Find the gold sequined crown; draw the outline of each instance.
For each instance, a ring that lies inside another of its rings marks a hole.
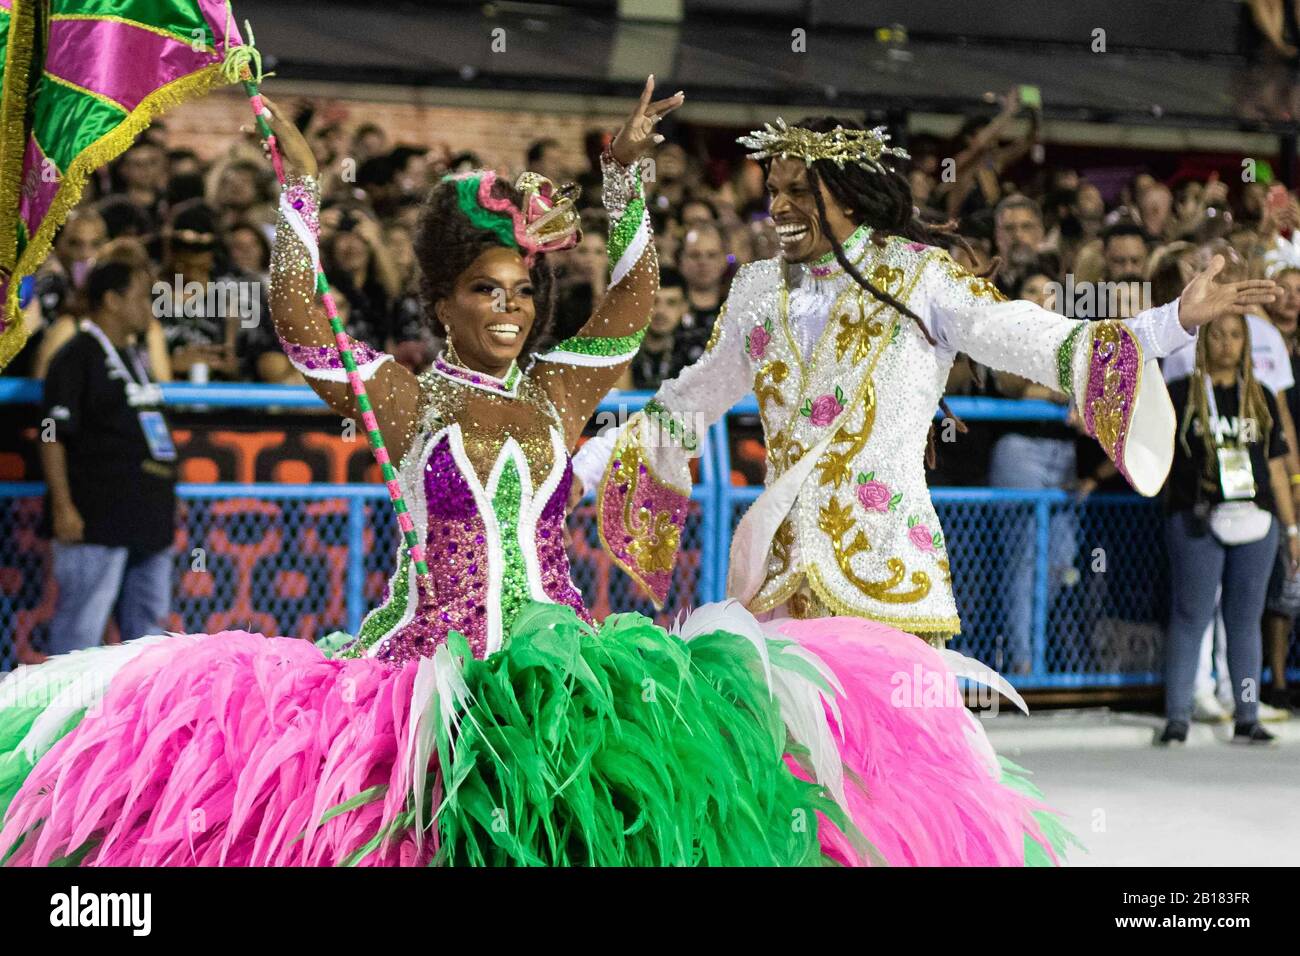
[[[827,132],[817,132],[799,127],[789,127],[782,118],[777,118],[776,125],[766,124],[764,130],[757,130],[737,140],[739,144],[753,150],[748,156],[756,160],[770,158],[801,159],[806,165],[818,160],[832,161],[842,168],[846,162],[860,165],[874,172],[885,173],[888,169],[879,161],[884,154],[908,160],[910,155],[900,147],[889,145],[889,137],[883,125],[869,130],[846,129],[838,126]]]
[[[514,185],[523,194],[523,210],[526,234],[540,251],[550,251],[575,245],[581,240],[580,218],[576,205],[581,189],[572,182],[557,186],[545,177],[533,172],[524,172]]]

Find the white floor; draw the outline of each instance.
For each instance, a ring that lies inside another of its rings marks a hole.
[[[1199,726],[1187,747],[1168,749],[1150,746],[1150,732],[1161,722],[1095,713],[1078,716],[1063,714],[1027,718],[1003,717],[989,723],[990,736],[999,752],[1032,771],[1034,780],[1088,849],[1073,852],[1068,861],[1073,866],[1217,866],[1222,865],[1275,866],[1300,864],[1300,719],[1270,728],[1279,732],[1280,742],[1269,747],[1231,745],[1223,741],[1226,729]]]

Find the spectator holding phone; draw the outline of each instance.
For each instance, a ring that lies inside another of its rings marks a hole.
[[[215,276],[218,240],[215,216],[207,206],[195,199],[177,206],[164,232],[164,260],[156,292],[161,298],[156,307],[163,325],[174,374],[198,382],[205,382],[212,378],[237,381],[240,377],[236,346],[238,315],[215,314],[223,310],[209,308],[216,298],[208,294]]]

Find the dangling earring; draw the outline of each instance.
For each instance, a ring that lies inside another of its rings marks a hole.
[[[456,365],[462,365],[453,342],[448,328],[445,341],[448,361]]]

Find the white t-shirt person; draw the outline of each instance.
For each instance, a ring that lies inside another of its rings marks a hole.
[[[1270,321],[1252,314],[1246,314],[1252,350],[1252,362],[1256,378],[1276,395],[1295,386],[1289,354],[1283,336]],[[1162,362],[1164,379],[1168,382],[1188,376],[1193,372],[1195,358],[1195,339],[1191,343],[1165,357]]]

